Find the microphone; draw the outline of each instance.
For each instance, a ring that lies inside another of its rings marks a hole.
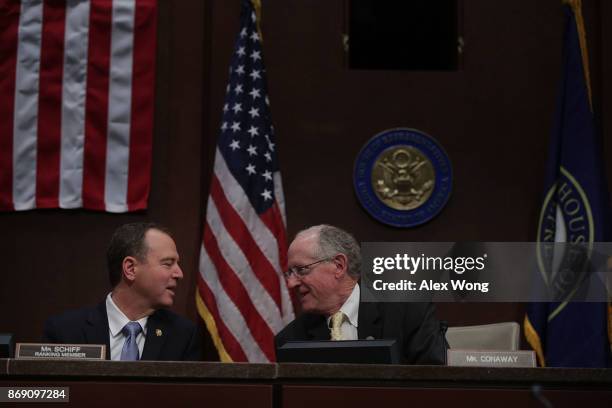
[[[531,387],[531,391],[532,395],[543,407],[548,408],[553,408],[553,406],[551,402],[544,396],[542,392],[543,390],[541,385],[539,384],[533,384]]]

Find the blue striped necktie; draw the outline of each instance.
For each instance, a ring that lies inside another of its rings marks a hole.
[[[132,321],[128,323],[123,327],[122,332],[126,338],[125,342],[122,349],[121,356],[120,360],[125,361],[134,361],[139,360],[139,351],[136,339],[138,335],[142,330],[140,323]]]

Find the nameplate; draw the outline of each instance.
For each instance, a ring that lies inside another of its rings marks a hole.
[[[513,351],[477,350],[471,350],[449,349],[447,352],[447,366],[459,366],[463,367],[467,366],[484,367],[536,367],[535,351]]]
[[[74,344],[58,344],[36,343],[17,343],[15,354],[15,358],[20,359],[67,359],[90,360],[104,360],[106,356],[106,345]]]

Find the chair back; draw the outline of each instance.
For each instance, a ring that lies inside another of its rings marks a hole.
[[[446,333],[446,338],[451,349],[484,350],[497,350],[514,351],[518,350],[519,345],[520,327],[518,323],[514,322],[504,322],[484,325],[449,327]]]

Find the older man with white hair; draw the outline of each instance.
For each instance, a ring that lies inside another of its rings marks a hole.
[[[444,364],[448,346],[439,322],[435,316],[434,306],[430,303],[361,303],[359,282],[361,262],[361,253],[359,245],[352,235],[342,229],[328,225],[318,225],[299,232],[289,247],[288,258],[288,269],[285,276],[289,288],[293,290],[300,302],[303,313],[275,336],[277,348],[291,340],[345,340],[368,339],[395,339],[399,343],[402,364]]]

